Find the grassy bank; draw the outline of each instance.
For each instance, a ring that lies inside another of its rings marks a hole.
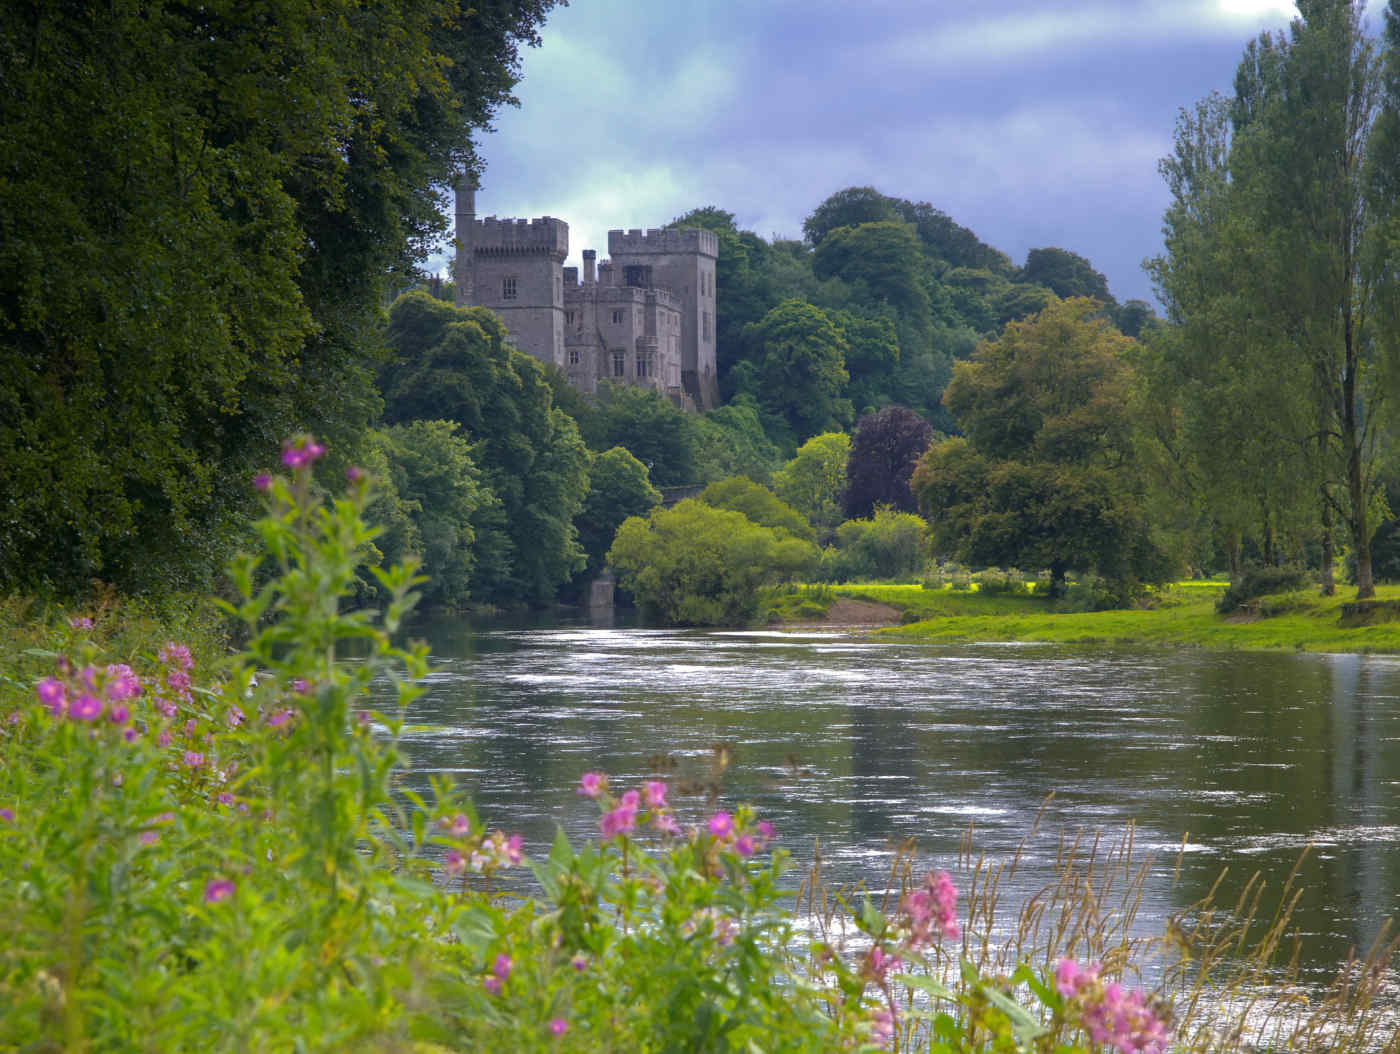
[[[1400,652],[1400,622],[1392,621],[1360,626],[1341,625],[1342,607],[1354,599],[1354,589],[1341,589],[1330,599],[1308,591],[1263,599],[1259,614],[1221,616],[1214,608],[1225,584],[1188,582],[1171,587],[1148,608],[1097,612],[1064,612],[1054,610],[1046,598],[948,589],[926,590],[917,585],[846,585],[830,587],[834,594],[891,605],[901,611],[907,624],[883,632],[915,639],[944,642],[1017,641],[1056,643],[1157,645],[1233,649],[1300,650],[1335,652]],[[1377,600],[1400,603],[1400,585],[1378,586]]]

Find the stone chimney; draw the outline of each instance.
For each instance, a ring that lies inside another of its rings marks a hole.
[[[454,271],[454,301],[457,306],[471,306],[475,301],[473,285],[473,257],[476,214],[475,209],[476,177],[470,171],[465,171],[459,176],[456,187],[456,206],[455,223],[457,248]]]
[[[582,250],[584,282],[585,285],[591,285],[595,284],[597,280],[596,267],[596,250],[590,249]]]

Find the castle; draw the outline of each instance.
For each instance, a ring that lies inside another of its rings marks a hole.
[[[454,268],[455,300],[459,306],[485,306],[500,314],[519,349],[564,371],[573,387],[594,394],[601,379],[646,387],[703,410],[718,405],[715,341],[715,273],[719,241],[713,232],[697,229],[609,230],[609,259],[598,264],[595,249],[584,250],[582,283],[576,267],[562,267],[569,250],[567,222],[549,216],[533,219],[475,218],[475,185],[466,174],[458,182],[456,198],[457,255]]]

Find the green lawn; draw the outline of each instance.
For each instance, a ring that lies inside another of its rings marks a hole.
[[[899,608],[912,623],[880,632],[916,639],[947,642],[984,641],[1030,641],[1059,643],[1142,644],[1233,649],[1302,650],[1341,652],[1400,652],[1400,622],[1384,622],[1370,626],[1344,627],[1339,624],[1340,607],[1354,598],[1354,590],[1340,587],[1336,597],[1324,598],[1311,593],[1290,595],[1297,609],[1269,617],[1220,616],[1214,610],[1224,582],[1181,582],[1163,593],[1150,608],[1087,613],[1061,613],[1050,610],[1048,599],[1028,596],[996,595],[984,596],[965,590],[925,590],[917,585],[844,585],[831,587],[833,594],[884,603]],[[1377,588],[1377,599],[1400,601],[1400,584]]]

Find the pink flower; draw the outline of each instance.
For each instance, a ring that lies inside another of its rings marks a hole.
[[[255,476],[253,484],[258,491],[265,492],[270,488],[271,482],[270,474],[262,473]]]
[[[551,1021],[549,1028],[551,1033],[555,1036],[561,1036],[568,1030],[568,1023],[566,1019],[562,1018],[556,1018]]]
[[[725,839],[733,832],[734,828],[732,816],[726,811],[717,811],[708,822],[708,829],[713,837],[720,839]]]
[[[449,830],[451,834],[457,837],[464,837],[469,833],[470,827],[470,823],[468,817],[462,813],[457,813],[449,822]]]
[[[889,1010],[881,1010],[874,1013],[871,1018],[869,1032],[870,1041],[873,1045],[883,1047],[888,1045],[893,1038],[894,1033],[895,1017]]]
[[[444,865],[446,873],[450,876],[454,876],[459,874],[464,870],[466,863],[462,854],[458,850],[454,849],[447,852]]]
[[[66,689],[62,681],[52,677],[48,677],[40,681],[36,687],[36,693],[40,701],[50,712],[56,718],[62,716],[67,711]]]
[[[754,839],[748,835],[743,835],[736,840],[734,848],[737,853],[742,857],[746,858],[752,856],[755,851],[755,846]]]
[[[229,898],[235,891],[235,885],[233,881],[226,879],[218,879],[210,882],[206,887],[204,898],[207,903],[219,903]]]
[[[226,722],[229,728],[236,728],[244,724],[245,716],[242,710],[235,704],[231,704],[226,712],[225,717]]]
[[[768,820],[762,820],[756,825],[758,833],[766,842],[775,839],[775,833],[773,825]]]
[[[184,670],[190,670],[194,664],[191,654],[187,646],[169,640],[161,649],[158,655],[160,661],[163,665],[177,667]]]
[[[266,722],[267,726],[274,729],[279,728],[285,725],[291,720],[294,712],[290,709],[283,709],[274,712],[266,717]]]
[[[496,976],[486,976],[483,981],[483,985],[488,992],[493,995],[498,995],[502,987],[502,982]]]
[[[284,444],[281,460],[286,467],[295,469],[310,465],[324,454],[325,450],[324,446],[304,438],[294,441],[289,441]]]
[[[512,969],[513,963],[512,959],[504,953],[501,953],[496,956],[492,966],[492,973],[503,982],[509,978]]]
[[[165,677],[165,681],[170,690],[183,698],[188,699],[191,682],[189,674],[182,670],[170,670]]]
[[[606,775],[600,772],[590,772],[583,773],[576,793],[595,799],[606,789]]]
[[[69,715],[76,720],[88,721],[96,719],[102,712],[103,706],[101,701],[94,695],[90,693],[84,693],[70,705]]]
[[[125,702],[114,702],[108,713],[108,717],[111,722],[118,725],[125,725],[130,717],[130,710]]]
[[[681,833],[678,823],[670,811],[654,813],[651,820],[651,825],[653,829],[665,835],[674,836]]]
[[[104,686],[104,693],[109,700],[120,700],[130,698],[140,694],[141,690],[140,680],[126,664],[113,664],[108,666],[106,670],[107,680]]]
[[[869,976],[879,983],[883,983],[886,975],[890,970],[898,968],[903,963],[899,957],[888,954],[878,945],[874,945],[869,952],[862,972]]]
[[[647,808],[652,809],[666,808],[667,804],[667,785],[661,781],[645,781],[643,789],[643,797]]]
[[[155,702],[155,707],[162,715],[168,719],[174,719],[178,712],[178,707],[174,702],[163,699],[157,699]]]
[[[621,805],[605,814],[600,818],[600,828],[602,835],[606,838],[610,838],[622,833],[629,832],[635,829],[635,821],[636,809]]]
[[[365,477],[364,472],[356,466],[351,465],[346,470],[346,477],[348,482],[353,485],[359,484]]]
[[[510,836],[505,845],[504,854],[509,864],[519,864],[522,858],[522,836],[518,834]]]
[[[948,874],[942,870],[928,873],[923,886],[902,898],[900,908],[904,923],[910,931],[909,944],[916,949],[933,940],[958,938],[960,932],[956,919],[957,890]]]
[[[158,740],[158,745],[163,748],[168,747],[172,740],[172,735],[169,728],[165,728],[159,733]]]
[[[620,802],[620,806],[636,811],[639,807],[640,802],[638,791],[634,790],[629,790],[622,795]]]
[[[1057,964],[1055,972],[1056,988],[1064,998],[1075,998],[1083,990],[1097,983],[1101,966],[1097,961],[1081,968],[1073,959],[1063,958]]]

